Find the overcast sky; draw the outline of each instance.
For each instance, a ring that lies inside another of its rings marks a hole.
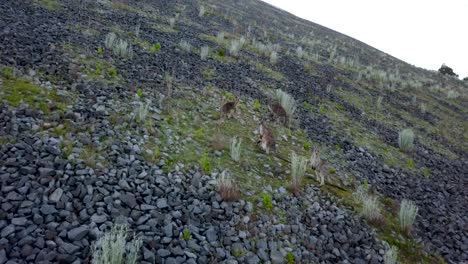
[[[389,1],[365,0],[262,0],[302,18],[306,19],[337,31],[364,42],[395,57],[422,68],[436,70],[444,63],[453,68],[455,73],[462,77],[468,77],[468,0],[395,0]]]

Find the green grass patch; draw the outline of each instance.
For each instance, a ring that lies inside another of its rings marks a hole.
[[[58,1],[54,0],[37,0],[36,2],[43,7],[47,9],[53,11],[51,10],[56,10],[60,8],[61,6],[61,5]]]
[[[282,73],[275,71],[268,67],[260,63],[256,62],[254,64],[257,70],[265,74],[265,75],[278,81],[282,81],[286,79],[284,75]]]
[[[3,88],[0,92],[0,98],[7,101],[10,106],[14,107],[18,107],[22,103],[24,103],[35,109],[41,110],[45,113],[49,113],[53,109],[63,110],[67,106],[65,105],[66,99],[58,95],[54,89],[50,90],[39,86],[34,84],[27,80],[17,79],[8,79],[3,82]],[[48,109],[50,105],[51,109]]]

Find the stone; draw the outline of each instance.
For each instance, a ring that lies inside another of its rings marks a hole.
[[[23,197],[21,195],[14,191],[11,192],[10,191],[6,197],[6,200],[9,201],[19,201],[23,200]]]
[[[23,226],[26,225],[27,221],[27,218],[25,217],[21,217],[17,218],[14,218],[11,220],[12,224],[19,226]]]
[[[157,207],[160,209],[166,208],[168,207],[167,200],[166,198],[159,198],[157,201]]]
[[[270,253],[271,262],[273,263],[280,264],[284,263],[284,258],[280,251],[276,250],[275,250]]]
[[[206,233],[206,237],[208,241],[209,242],[213,242],[217,240],[217,232],[213,229],[215,228],[211,228],[209,229],[208,229]]]
[[[64,242],[65,243],[63,243],[59,246],[64,249],[68,254],[72,254],[79,251],[80,247],[73,244]]]
[[[51,154],[54,155],[60,155],[61,152],[57,147],[49,145],[47,146],[45,146],[45,150]]]
[[[256,255],[250,255],[245,258],[245,263],[250,264],[256,264],[260,263],[260,258]]]
[[[154,252],[153,252],[149,250],[145,247],[143,247],[143,256],[144,260],[149,262],[151,263],[155,263],[155,256]]]
[[[33,251],[33,247],[29,245],[24,245],[21,250],[21,255],[23,258],[30,257],[28,256],[32,255]]]
[[[108,216],[104,215],[93,214],[91,217],[91,221],[94,223],[98,224],[105,223],[103,222],[107,221],[107,217]]]
[[[173,228],[172,223],[170,223],[168,224],[163,227],[163,231],[166,237],[172,237],[173,235]]]
[[[6,253],[4,249],[1,249],[0,252],[0,264],[3,264],[7,262],[7,260]]]
[[[50,177],[55,175],[55,170],[50,168],[39,168],[39,173],[40,177]]]
[[[49,199],[50,200],[56,203],[59,202],[62,196],[64,191],[62,190],[64,189],[58,188],[57,189],[56,188],[52,194],[50,194]]]
[[[87,226],[82,226],[69,230],[67,234],[68,238],[72,241],[78,241],[82,239],[88,234],[89,230]]]
[[[122,202],[131,208],[134,208],[137,204],[136,199],[134,195],[130,193],[126,193],[122,195],[121,196],[120,198]]]
[[[3,238],[5,238],[9,236],[10,234],[14,233],[15,229],[15,226],[12,224],[9,225],[3,228],[1,232],[0,231],[0,236]]]
[[[164,257],[163,258],[168,256],[172,253],[169,250],[165,249],[160,249],[157,251],[157,255],[160,257]]]
[[[34,175],[36,173],[37,169],[33,167],[27,166],[25,166],[20,168],[19,172],[24,175]]]
[[[42,214],[47,215],[53,214],[57,213],[57,211],[55,207],[51,205],[45,204],[41,206],[40,210]]]

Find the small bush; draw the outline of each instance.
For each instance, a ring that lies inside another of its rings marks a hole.
[[[94,246],[93,259],[93,263],[100,264],[133,264],[137,263],[138,254],[140,249],[142,245],[142,239],[135,239],[130,242],[130,245],[127,250],[126,241],[128,229],[127,225],[123,225],[115,224],[109,232],[104,234],[104,236],[100,238]]]
[[[400,204],[399,217],[400,227],[404,230],[408,232],[411,228],[413,225],[417,215],[418,209],[414,202],[406,199],[403,199]]]
[[[184,229],[182,233],[182,236],[181,236],[183,240],[187,241],[192,239],[191,235],[191,231],[188,229]]]
[[[438,69],[439,73],[440,73],[444,75],[454,76],[458,76],[457,77],[459,76],[455,73],[454,72],[452,68],[447,66],[448,65],[443,64],[439,70]]]
[[[116,69],[114,68],[110,68],[108,71],[108,73],[112,79],[118,78],[117,77],[118,74]]]
[[[253,104],[253,108],[255,112],[256,111],[259,112],[261,107],[261,104],[259,100],[257,99],[256,98]]]
[[[226,201],[234,201],[239,199],[240,198],[240,194],[239,189],[237,185],[234,180],[228,175],[226,171],[223,171],[217,180],[217,188],[218,192],[225,202]]]
[[[408,159],[406,163],[408,168],[411,169],[416,169],[416,167],[415,163],[413,159]]]
[[[201,168],[206,174],[210,174],[211,173],[212,167],[209,157],[209,156],[206,152],[204,153],[203,153],[200,159],[200,164]]]
[[[223,48],[219,48],[217,52],[218,56],[221,57],[225,57],[225,52]]]
[[[412,150],[413,149],[414,135],[413,131],[410,129],[405,129],[399,132],[399,134],[398,143],[401,150],[407,152]]]
[[[161,45],[160,43],[156,43],[154,44],[150,47],[150,51],[151,53],[155,53],[159,51],[161,49]]]
[[[205,60],[207,57],[209,53],[209,47],[207,46],[203,46],[200,50],[200,58],[203,60]]]
[[[14,68],[8,66],[4,66],[6,67],[3,67],[1,71],[0,76],[6,79],[10,79],[14,78]]]
[[[398,251],[397,247],[393,246],[392,246],[385,252],[384,257],[384,264],[395,264],[397,263]]]
[[[234,161],[239,162],[241,157],[241,146],[242,140],[237,138],[238,137],[235,137],[231,139],[231,144],[230,153],[231,157]]]
[[[303,145],[304,150],[309,151],[311,150],[311,143],[309,142],[304,142]]]
[[[293,254],[290,252],[287,253],[285,258],[287,263],[290,264],[295,264],[296,262],[295,263],[295,258]]]
[[[261,195],[262,200],[262,204],[264,208],[268,210],[272,210],[273,208],[273,203],[271,195],[267,193],[263,192]]]

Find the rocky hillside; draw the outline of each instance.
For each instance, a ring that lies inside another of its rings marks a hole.
[[[108,263],[99,258],[103,253],[124,251],[129,263],[396,263],[463,263],[468,261],[468,122],[467,84],[457,79],[414,67],[359,41],[254,0],[225,1],[205,0],[172,1],[2,0],[0,12],[0,263]],[[276,143],[276,151],[266,153],[258,142],[265,131],[258,128],[262,122],[268,126]],[[289,117],[286,123],[271,112],[273,98],[279,93],[293,101],[279,103]],[[114,241],[112,250],[105,246],[106,237],[117,232],[122,229],[120,245]],[[225,103],[239,100],[236,110],[226,114],[220,110]]]

